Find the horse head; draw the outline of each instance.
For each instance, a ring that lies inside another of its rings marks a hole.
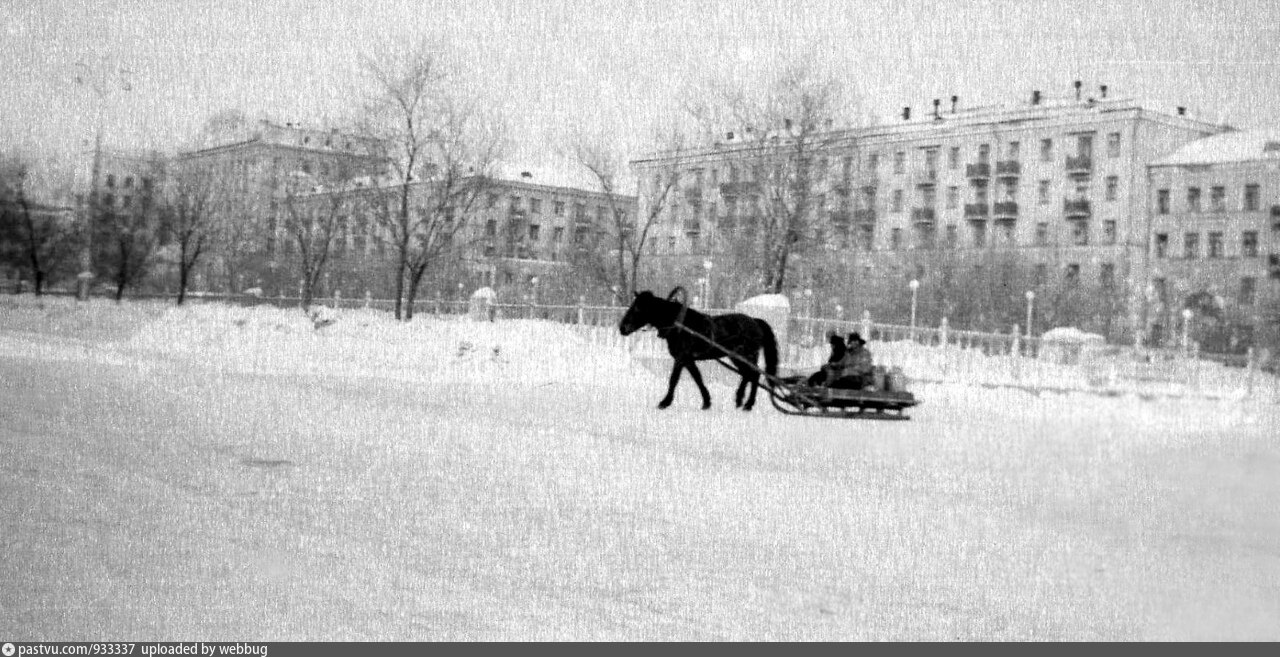
[[[648,290],[634,293],[634,299],[619,323],[619,330],[622,335],[626,336],[648,325],[652,324],[655,319],[655,313],[662,301]]]

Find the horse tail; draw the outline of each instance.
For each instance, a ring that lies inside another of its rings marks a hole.
[[[760,326],[763,336],[762,340],[766,366],[766,373],[771,376],[775,376],[777,372],[778,362],[778,347],[775,335],[767,321],[757,318],[755,319]]]

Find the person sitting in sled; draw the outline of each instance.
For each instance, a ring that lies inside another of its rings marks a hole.
[[[841,360],[845,357],[847,350],[845,339],[839,335],[833,332],[828,332],[828,340],[831,347],[831,353],[826,364],[823,365],[821,369],[810,376],[806,382],[810,386],[818,386],[825,385],[825,383],[832,375],[830,371],[837,367]]]
[[[849,334],[846,340],[847,351],[837,364],[823,367],[828,374],[825,384],[834,388],[859,390],[872,383],[873,363],[872,354],[866,348],[866,344],[858,332],[854,332]]]

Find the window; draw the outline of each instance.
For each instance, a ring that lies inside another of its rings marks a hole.
[[[1121,133],[1117,132],[1108,133],[1107,142],[1107,154],[1109,158],[1116,158],[1120,156],[1121,146]]]
[[[554,215],[559,216],[563,216],[565,211],[565,203],[561,201],[554,201],[553,204],[553,211]]]
[[[124,188],[129,189],[133,187],[133,176],[126,176],[124,179]]]
[[[1099,279],[1100,285],[1104,290],[1113,290],[1115,282],[1115,265],[1111,263],[1103,263],[1100,267]]]
[[[990,155],[990,148],[989,144],[980,144],[978,148],[978,163],[985,164],[989,163]]]
[[[1014,222],[1008,221],[996,222],[997,234],[997,238],[1002,246],[1011,246],[1015,245],[1015,226]]]
[[[985,181],[977,181],[973,188],[975,203],[979,205],[988,205],[989,201],[988,192],[988,188]]]
[[[1108,176],[1105,181],[1105,201],[1113,201],[1117,200],[1119,179],[1117,176]]]
[[[1223,258],[1223,232],[1215,232],[1208,233],[1208,247],[1207,258]]]
[[[901,212],[903,203],[903,192],[900,188],[893,191],[892,200],[892,212]]]
[[[1042,139],[1040,147],[1040,160],[1043,162],[1051,162],[1053,155],[1053,139]]]
[[[150,192],[153,187],[153,179],[149,177],[145,177],[141,179],[142,187],[145,192]]]
[[[512,212],[517,212],[521,211],[522,201],[521,197],[517,196],[511,196],[509,203],[509,210]]]
[[[1038,203],[1041,205],[1048,205],[1049,203],[1051,181],[1047,180],[1040,180],[1038,184]]]
[[[1243,210],[1247,211],[1257,211],[1259,208],[1259,185],[1255,183],[1250,184],[1245,184],[1244,191]]]
[[[1157,214],[1164,215],[1169,214],[1170,202],[1170,189],[1159,189],[1157,192],[1156,202]]]
[[[1016,141],[1012,141],[1007,143],[1006,158],[1008,160],[1015,161],[1019,159],[1020,155],[1020,142]]]
[[[1038,246],[1046,246],[1049,242],[1049,226],[1047,222],[1040,222],[1036,224],[1035,233],[1035,244]]]
[[[113,194],[108,193],[104,194],[102,203],[105,207],[110,208],[114,206],[115,202],[115,198]]]
[[[496,207],[498,202],[498,193],[489,193],[487,196],[487,208],[491,209]]]
[[[1193,259],[1198,258],[1199,234],[1189,232],[1184,235],[1184,257],[1188,259]]]
[[[860,243],[863,249],[868,251],[872,250],[874,243],[874,224],[868,224],[861,224],[860,229]]]
[[[554,227],[553,232],[552,239],[555,244],[562,244],[564,239],[564,227]]]
[[[893,169],[893,173],[898,174],[904,173],[905,169],[905,151],[898,151],[894,153]]]
[[[485,231],[485,235],[489,237],[495,236],[497,231],[497,224],[496,220],[491,219],[486,222]]]
[[[1254,304],[1256,299],[1256,279],[1252,277],[1245,277],[1240,279],[1240,285],[1238,299],[1240,305],[1250,306]]]
[[[528,239],[531,241],[538,241],[540,237],[540,226],[536,224],[530,224],[528,228]]]
[[[1088,245],[1089,239],[1088,223],[1084,220],[1075,220],[1071,222],[1072,244],[1080,246]]]
[[[541,214],[541,199],[531,198],[530,201],[530,209],[531,213],[536,214]]]
[[[133,196],[126,195],[121,197],[121,206],[124,208],[129,208],[132,206]]]
[[[1080,270],[1080,265],[1075,263],[1066,264],[1065,273],[1065,283],[1069,286],[1073,287],[1079,284]]]
[[[1201,211],[1201,191],[1199,187],[1188,187],[1187,192],[1187,208],[1188,212],[1197,213]]]
[[[1211,212],[1225,212],[1225,187],[1221,186],[1215,186],[1211,188],[1210,201]]]
[[[1107,220],[1103,222],[1103,243],[1107,245],[1115,245],[1117,238],[1117,222],[1114,220]]]
[[[952,147],[949,149],[948,162],[948,168],[954,170],[959,169],[960,153],[960,147]]]
[[[985,247],[987,243],[986,230],[986,223],[981,221],[977,221],[972,223],[972,230],[973,246],[978,248]]]
[[[956,248],[958,245],[958,230],[957,226],[953,224],[948,224],[945,229],[946,248]]]
[[[1046,284],[1048,276],[1048,269],[1046,264],[1040,263],[1033,266],[1033,284],[1036,286],[1042,286]]]
[[[878,168],[879,158],[879,154],[875,152],[871,152],[868,157],[868,167],[873,176],[877,172]]]
[[[891,248],[896,249],[900,248],[901,240],[901,228],[893,228],[891,232]]]
[[[1155,258],[1167,258],[1169,235],[1165,233],[1159,233],[1155,235],[1154,244]]]
[[[947,188],[946,201],[946,209],[955,209],[958,207],[959,189],[957,186],[951,186]]]
[[[1241,244],[1241,256],[1250,258],[1258,256],[1258,233],[1255,231],[1246,231],[1242,233]]]
[[[1161,303],[1168,303],[1168,284],[1166,278],[1154,278],[1152,281],[1152,286],[1155,299]]]
[[[106,186],[109,188],[115,188],[116,180],[114,174],[108,174],[106,178]]]

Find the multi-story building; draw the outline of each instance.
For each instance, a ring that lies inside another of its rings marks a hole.
[[[465,224],[453,238],[453,245],[423,283],[423,294],[451,296],[466,293],[480,286],[494,287],[502,298],[519,300],[537,295],[541,301],[567,301],[602,285],[588,279],[591,272],[586,259],[602,255],[595,251],[607,244],[615,225],[629,223],[635,212],[636,196],[607,195],[589,180],[567,177],[563,172],[503,166],[471,202]],[[314,211],[334,207],[340,213],[331,250],[333,262],[327,284],[322,284],[322,294],[391,296],[394,291],[395,251],[388,234],[370,209],[370,194],[399,195],[400,186],[357,182],[340,191],[321,191],[306,199]],[[431,182],[410,183],[410,208],[433,206]],[[296,256],[297,245],[284,231],[283,221],[277,221],[276,256],[281,261]],[[614,211],[622,214],[618,223],[609,216]]]
[[[914,115],[905,107],[900,122],[828,132],[813,156],[821,172],[814,196],[814,220],[824,224],[822,248],[804,255],[792,280],[797,289],[816,286],[853,309],[872,306],[879,300],[899,301],[908,280],[918,280],[921,298],[937,300],[934,315],[947,315],[968,280],[990,282],[980,272],[998,262],[1015,263],[995,283],[1010,300],[1009,308],[1021,308],[1024,292],[1079,288],[1115,297],[1117,310],[1089,328],[1116,334],[1138,326],[1133,291],[1141,288],[1146,243],[1147,164],[1193,140],[1223,131],[1224,127],[1190,117],[1181,109],[1169,113],[1154,111],[1129,100],[1108,97],[1104,86],[1095,97],[1084,97],[1078,84],[1074,95],[1053,99],[1035,91],[1022,105],[965,108],[952,96],[949,110],[934,100],[932,111]],[[758,206],[753,187],[787,138],[785,131],[744,139],[740,131],[711,147],[659,154],[632,162],[641,183],[639,205],[643,212],[652,204],[653,174],[678,161],[682,190],[664,212],[650,248],[658,257],[731,258],[718,249],[734,208]],[[834,272],[855,282],[856,292],[832,287]],[[993,327],[1020,316],[1011,312],[982,320]],[[950,300],[938,300],[929,292],[949,288]],[[1122,315],[1126,321],[1114,325],[1110,315]]]
[[[1151,163],[1148,169],[1150,196],[1150,226],[1149,273],[1144,318],[1150,334],[1156,341],[1180,340],[1184,321],[1191,319],[1189,335],[1212,351],[1235,350],[1253,344],[1253,334],[1266,323],[1266,318],[1280,311],[1280,205],[1280,130],[1231,132],[1195,141]]]

